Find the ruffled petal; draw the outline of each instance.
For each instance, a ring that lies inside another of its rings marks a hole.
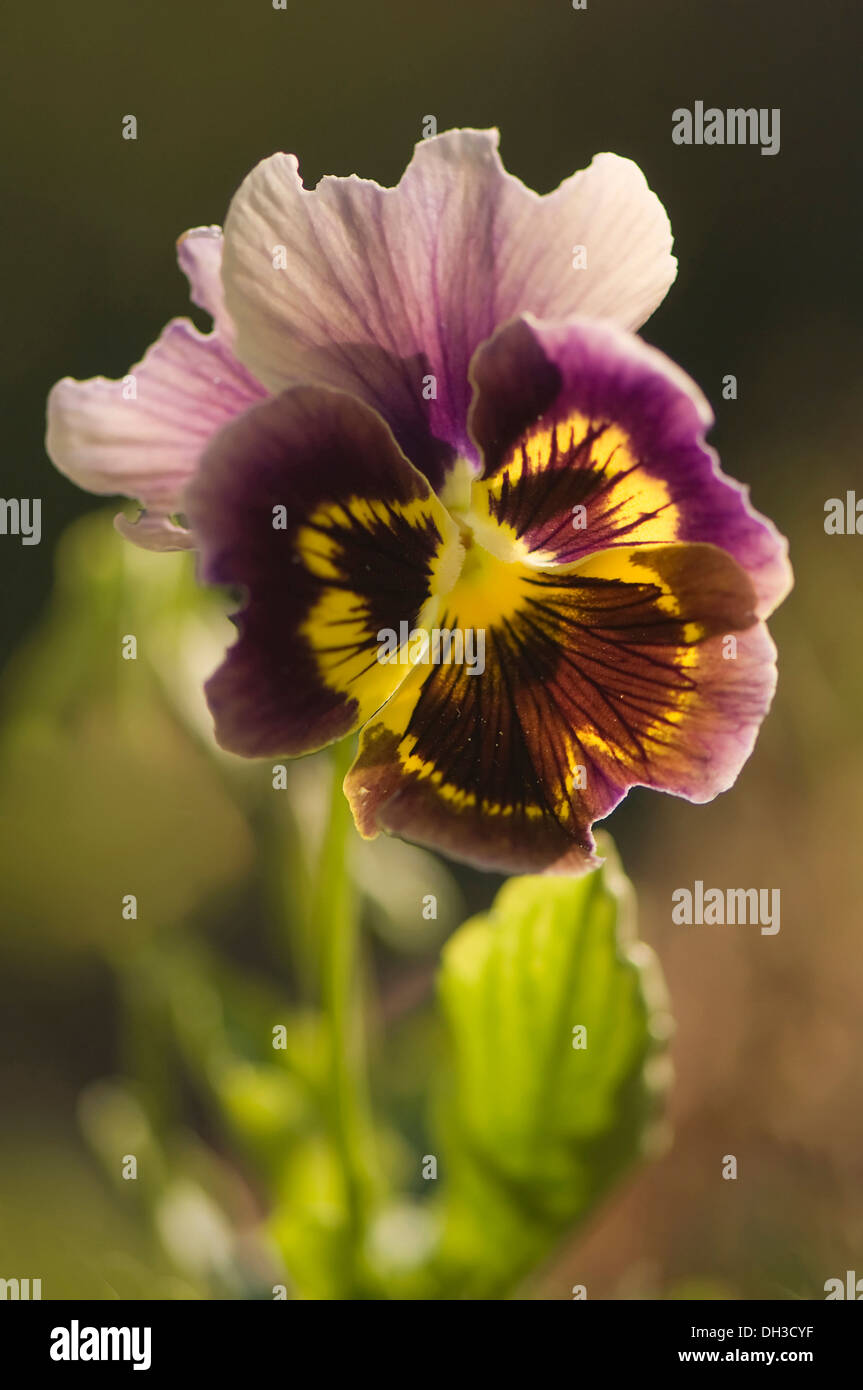
[[[123,495],[138,500],[147,511],[147,523],[134,525],[118,517],[118,527],[127,538],[147,548],[172,548],[170,515],[181,510],[183,491],[208,441],[227,421],[268,397],[268,392],[234,356],[225,335],[231,332],[221,302],[217,276],[222,243],[211,229],[197,229],[179,242],[180,264],[189,276],[193,300],[214,315],[217,327],[205,335],[184,318],[171,321],[143,359],[121,381],[98,377],[82,382],[67,377],[55,385],[49,396],[46,449],[56,467],[79,486],[100,495]]]
[[[461,564],[462,546],[457,528],[421,474],[404,458],[387,426],[375,412],[346,394],[302,386],[254,407],[220,433],[206,452],[186,498],[186,510],[202,551],[202,578],[211,583],[242,587],[247,600],[235,619],[240,637],[205,688],[221,745],[246,757],[310,752],[356,729],[389,698],[409,672],[409,634],[434,620],[442,594],[452,586]]]
[[[602,316],[629,327],[642,323],[664,296],[676,273],[668,219],[635,163],[606,153],[546,197],[537,195],[504,170],[497,152],[497,131],[455,130],[421,142],[396,189],[358,178],[324,177],[312,191],[302,187],[296,158],[281,153],[262,162],[241,185],[226,219],[224,276],[227,306],[237,328],[237,355],[274,391],[304,381],[342,388],[370,403],[388,421],[404,451],[437,488],[456,453],[476,460],[466,424],[470,395],[467,367],[477,346],[507,320],[524,311],[555,317],[577,312]],[[574,247],[584,246],[587,266],[576,269]]]
[[[751,577],[757,593],[759,615],[766,616],[783,600],[792,585],[787,543],[770,522],[751,508],[747,489],[727,478],[704,438],[714,418],[696,385],[660,352],[614,327],[577,318],[559,324],[525,318],[504,327],[476,356],[471,369],[476,393],[469,421],[485,463],[482,476],[472,487],[472,508],[485,543],[540,564],[565,564],[602,549],[685,541],[712,543],[728,551]]]
[[[223,237],[221,226],[210,225],[193,228],[186,232],[177,240],[177,262],[189,282],[191,301],[210,314],[224,342],[229,343],[233,336],[233,328],[225,308],[221,274]]]
[[[169,552],[195,548],[195,537],[189,529],[177,524],[168,514],[142,510],[135,520],[131,520],[122,513],[118,514],[114,520],[115,529],[127,540],[141,548],[161,552]]]
[[[646,785],[704,802],[731,785],[749,754],[775,688],[775,650],[763,624],[755,622],[753,586],[733,560],[711,545],[683,545],[602,552],[577,566],[545,571],[484,557],[480,585],[466,571],[450,598],[443,623],[453,629],[485,631],[485,666],[472,675],[467,663],[416,667],[396,695],[363,732],[359,755],[345,783],[359,829],[369,837],[384,829],[485,868],[508,872],[579,872],[595,863],[591,823],[608,814],[632,785]]]

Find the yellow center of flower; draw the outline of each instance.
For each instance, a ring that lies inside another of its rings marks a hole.
[[[498,625],[510,618],[525,602],[525,584],[530,572],[527,566],[493,552],[477,538],[474,518],[468,513],[464,515],[455,514],[463,547],[463,558],[460,573],[444,600],[448,621],[465,628],[484,629]]]

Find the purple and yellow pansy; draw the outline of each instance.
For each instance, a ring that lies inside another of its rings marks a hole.
[[[277,154],[250,173],[233,200],[224,229],[196,229],[178,243],[194,300],[214,316],[210,335],[176,319],[125,382],[60,382],[50,396],[48,450],[58,467],[91,491],[135,496],[145,509],[137,522],[117,521],[129,538],[152,548],[198,547],[203,579],[242,590],[237,640],[206,688],[220,743],[249,757],[304,754],[360,730],[360,750],[344,786],[362,834],[386,830],[498,871],[580,872],[596,863],[591,828],[636,784],[706,801],[732,784],[752,747],[775,685],[775,651],[763,621],[791,587],[785,542],[722,471],[705,441],[711,411],[691,380],[633,334],[664,296],[675,275],[668,218],[634,163],[606,154],[541,198],[502,169],[494,132],[454,131],[422,142],[395,189],[355,178],[326,178],[307,191],[292,157]],[[484,668],[417,659],[414,648],[383,660],[381,633],[483,632]]]

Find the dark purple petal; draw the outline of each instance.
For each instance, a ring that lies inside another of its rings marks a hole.
[[[439,594],[454,583],[462,551],[458,530],[422,476],[402,455],[389,429],[375,412],[344,393],[302,386],[258,405],[220,432],[204,455],[186,500],[186,510],[200,544],[202,577],[209,582],[243,588],[247,599],[236,619],[240,637],[206,688],[220,744],[245,756],[304,754],[345,735],[372,716],[408,674],[407,661],[381,662],[382,630],[410,631],[435,617]]]
[[[759,598],[759,615],[766,616],[786,595],[792,583],[786,543],[771,523],[751,508],[747,489],[725,477],[704,436],[712,422],[711,410],[695,385],[661,353],[612,326],[573,318],[562,323],[540,322],[528,316],[507,326],[477,352],[472,368],[476,394],[469,420],[486,467],[473,488],[473,506],[523,554],[529,553],[535,562],[567,564],[610,546],[654,545],[677,541],[708,542],[727,550],[751,577]]]
[[[734,561],[711,545],[685,545],[602,552],[573,573],[486,560],[486,594],[460,581],[448,600],[444,623],[462,629],[486,622],[485,670],[471,675],[466,664],[417,668],[362,734],[360,753],[345,783],[358,826],[367,837],[386,830],[486,868],[507,872],[580,872],[594,863],[591,824],[609,813],[632,785],[646,785],[704,802],[732,784],[751,750],[775,686],[775,650],[763,624],[755,622],[753,586]]]

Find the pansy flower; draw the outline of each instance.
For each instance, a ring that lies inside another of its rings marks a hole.
[[[91,490],[136,496],[146,510],[125,533],[147,545],[197,545],[203,579],[242,590],[237,640],[206,688],[221,745],[248,757],[302,755],[361,729],[360,751],[344,785],[361,833],[389,831],[493,870],[579,872],[596,863],[591,827],[638,784],[705,802],[732,784],[750,752],[775,685],[775,651],[763,621],[791,586],[785,542],[721,470],[704,437],[713,419],[704,398],[679,368],[631,334],[661,301],[676,272],[667,217],[634,163],[606,154],[541,198],[502,169],[493,132],[455,131],[420,143],[400,183],[392,190],[358,178],[326,178],[307,191],[292,156],[277,155],[258,165],[237,191],[223,230],[199,228],[179,243],[193,298],[214,316],[211,335],[175,320],[133,373],[133,399],[120,381],[61,382],[51,395],[48,448],[59,467]],[[483,664],[458,660],[458,634],[483,634]]]

